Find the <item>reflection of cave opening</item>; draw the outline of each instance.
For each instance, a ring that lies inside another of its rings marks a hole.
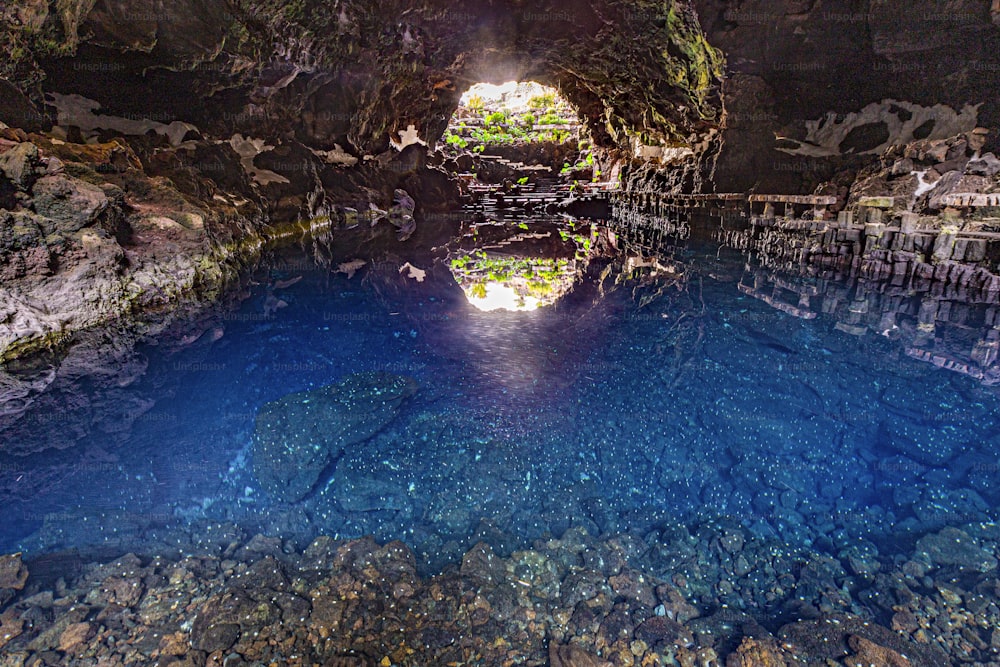
[[[451,249],[449,267],[454,278],[461,287],[469,303],[480,311],[530,311],[553,304],[573,289],[576,279],[588,265],[596,231],[590,224],[570,219],[535,217],[505,224],[493,222],[472,223],[459,242]]]

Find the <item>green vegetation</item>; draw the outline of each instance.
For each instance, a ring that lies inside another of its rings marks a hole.
[[[467,104],[467,108],[471,111],[481,113],[484,109],[484,101],[479,95],[473,95],[468,98]]]
[[[556,105],[556,96],[550,93],[546,93],[546,94],[535,96],[529,99],[528,104],[529,107],[535,110],[546,110]]]
[[[486,103],[481,97],[474,95],[466,100],[461,121],[453,122],[446,131],[443,137],[445,147],[454,151],[467,149],[481,153],[486,147],[518,144],[548,142],[563,143],[578,138],[575,130],[569,126],[575,121],[575,111],[552,92],[529,99],[528,105],[531,110],[516,115],[505,109],[487,108]],[[538,129],[543,125],[548,129]]]

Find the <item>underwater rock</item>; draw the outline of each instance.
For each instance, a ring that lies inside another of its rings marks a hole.
[[[904,420],[887,420],[883,425],[882,434],[887,445],[895,451],[919,463],[932,466],[939,466],[948,462],[957,452],[959,445],[941,424],[923,425]]]
[[[897,652],[859,636],[851,635],[847,642],[855,654],[845,659],[844,663],[851,667],[864,667],[870,665],[878,665],[888,667],[909,667],[912,663],[905,657]]]
[[[944,566],[953,565],[967,570],[984,572],[996,569],[998,560],[981,547],[973,537],[960,529],[948,527],[936,533],[926,535],[916,542],[916,554],[925,554],[935,566]]]
[[[278,500],[293,502],[306,496],[315,486],[323,471],[346,447],[364,441],[379,431],[394,418],[401,403],[416,392],[416,382],[407,377],[385,373],[361,373],[349,376],[339,383],[308,391],[291,394],[262,406],[257,416],[252,448],[254,474],[266,492]]]
[[[771,639],[757,639],[746,636],[741,642],[736,652],[729,655],[726,662],[726,667],[784,667],[789,663],[784,659],[782,649]]]
[[[939,648],[931,645],[919,645],[880,625],[855,617],[825,617],[821,619],[791,623],[781,628],[778,634],[779,642],[795,654],[808,656],[811,664],[860,664],[854,661],[864,650],[868,656],[871,651],[889,651],[907,656],[909,661],[905,664],[914,667],[937,667],[948,663],[948,659]],[[833,662],[849,657],[852,653],[856,656],[842,663]],[[894,663],[872,662],[871,664],[890,666]],[[872,645],[863,645],[857,639],[863,639]]]
[[[605,667],[613,664],[599,658],[577,646],[573,645],[558,646],[554,641],[549,648],[549,658],[551,667]]]
[[[0,590],[6,589],[11,590],[22,590],[28,577],[28,571],[21,559],[21,553],[16,554],[0,556]]]

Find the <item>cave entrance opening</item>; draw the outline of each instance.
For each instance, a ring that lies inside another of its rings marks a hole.
[[[590,181],[593,177],[593,159],[589,137],[576,109],[554,88],[532,81],[510,81],[502,84],[478,83],[466,90],[450,120],[440,144],[454,171],[469,178],[474,174],[483,182],[537,183],[543,187],[557,182]]]

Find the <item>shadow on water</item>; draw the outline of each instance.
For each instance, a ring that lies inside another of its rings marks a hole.
[[[195,313],[150,338],[105,332],[84,337],[62,357],[7,371],[2,377],[0,496],[4,514],[0,550],[39,552],[80,547],[153,548],[224,538],[223,524],[282,537],[301,545],[320,533],[405,540],[430,570],[454,561],[476,540],[485,539],[503,551],[580,525],[595,534],[627,531],[653,539],[668,520],[695,525],[724,519],[760,537],[837,554],[851,540],[899,550],[914,536],[938,527],[991,519],[1000,498],[994,467],[1000,442],[996,389],[996,312],[986,304],[957,303],[860,282],[776,272],[726,248],[674,235],[651,238],[629,231],[541,217],[514,221],[464,221],[451,241],[432,250],[407,252],[406,246],[373,257],[339,249],[335,238],[320,238],[273,253],[220,307]],[[421,389],[373,436],[332,453],[315,489],[302,500],[285,503],[268,496],[253,473],[254,418],[265,403],[371,371],[413,377]],[[485,295],[498,295],[522,311],[484,310]]]

